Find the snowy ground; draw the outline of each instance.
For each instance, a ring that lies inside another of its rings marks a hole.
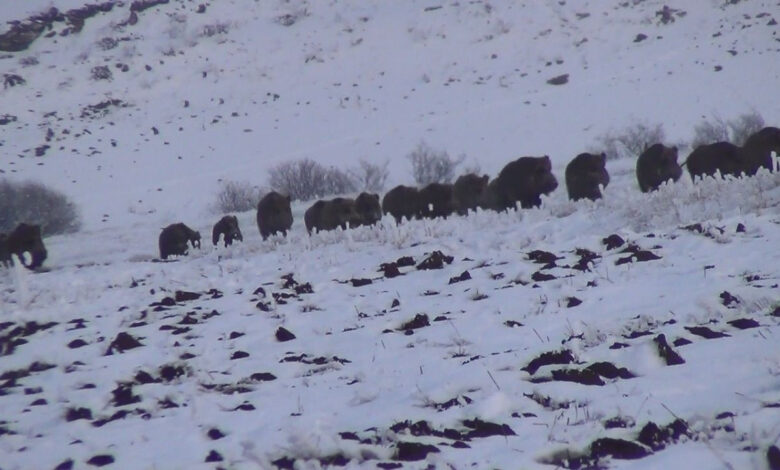
[[[608,162],[612,180],[602,201],[571,203],[562,185],[539,209],[400,224],[386,218],[376,227],[307,236],[301,222],[307,204],[297,204],[291,236],[261,241],[252,212],[237,214],[246,240],[229,248],[205,246],[174,262],[155,262],[159,228],[181,219],[207,236],[219,216],[208,211],[220,178],[265,184],[265,170],[277,162],[304,156],[342,166],[363,158],[390,161],[393,183],[410,182],[406,154],[422,139],[455,155],[463,153],[492,175],[516,155],[550,154],[561,183],[564,165],[603,132],[637,120],[664,123],[670,142],[686,141],[701,118],[759,111],[770,125],[780,123],[775,2],[699,2],[665,26],[654,17],[663,2],[331,2],[216,1],[199,14],[195,3],[175,1],[140,13],[137,26],[116,27],[128,17],[127,5],[89,19],[81,34],[38,39],[28,51],[0,56],[0,72],[22,75],[27,84],[0,89],[0,114],[18,118],[0,129],[0,170],[5,178],[41,180],[70,194],[83,210],[84,230],[47,239],[47,271],[0,270],[0,469],[74,468],[113,463],[109,468],[311,468],[342,465],[352,468],[538,468],[597,464],[609,468],[769,468],[767,449],[780,443],[780,210],[780,173],[693,185],[686,178],[651,195],[638,193],[630,159]],[[77,0],[0,2],[0,18],[21,18],[52,4],[64,9],[82,5]],[[131,104],[96,119],[80,117],[83,107],[110,99]],[[436,250],[448,257],[439,269],[415,269]],[[110,64],[113,81],[90,81],[90,68]],[[53,133],[43,158],[33,156],[50,128]],[[554,87],[545,80],[569,72],[568,84]],[[558,363],[536,365],[545,353],[557,353]],[[120,41],[105,51],[97,43],[106,36]],[[410,256],[393,278],[391,262]],[[609,235],[619,235],[622,246],[606,245]],[[290,27],[280,24],[285,14],[298,18]],[[228,32],[207,35],[209,24]],[[286,342],[281,327],[296,336]]]

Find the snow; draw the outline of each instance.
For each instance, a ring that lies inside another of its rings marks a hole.
[[[0,465],[3,469],[52,468],[71,458],[78,469],[96,455],[110,454],[118,468],[272,468],[279,458],[297,459],[297,468],[318,468],[336,454],[348,458],[347,468],[373,468],[397,458],[401,441],[432,444],[440,451],[403,467],[552,468],[547,459],[561,451],[577,453],[604,436],[634,441],[649,421],[663,427],[680,417],[689,433],[641,460],[602,459],[607,468],[768,468],[766,450],[780,440],[780,323],[777,316],[780,255],[780,173],[761,172],[753,178],[670,183],[651,195],[639,193],[630,159],[608,161],[612,181],[600,201],[568,202],[562,177],[565,164],[605,132],[637,121],[662,122],[670,142],[688,142],[700,120],[755,110],[772,126],[780,122],[780,102],[773,94],[780,70],[773,2],[699,2],[665,26],[654,17],[664,2],[329,2],[233,0],[212,3],[199,15],[193,3],[176,1],[141,12],[138,25],[121,27],[128,6],[88,19],[82,33],[38,39],[27,51],[0,56],[0,71],[22,75],[28,83],[0,90],[0,114],[17,115],[18,121],[0,127],[1,172],[12,180],[36,179],[67,193],[81,208],[85,227],[78,233],[47,237],[47,271],[32,273],[18,267],[0,270]],[[260,240],[253,211],[238,214],[245,241],[226,248],[208,245],[172,262],[155,262],[160,227],[182,220],[205,235],[221,215],[210,211],[220,180],[243,180],[262,187],[273,164],[304,157],[345,168],[362,158],[390,164],[391,184],[411,182],[406,154],[423,140],[493,174],[518,155],[550,155],[561,186],[536,209],[397,223],[387,216],[376,226],[308,235],[301,220],[309,202],[294,204],[295,223],[289,236]],[[635,378],[604,378],[601,387],[551,379],[558,369],[581,369],[604,360],[627,369]],[[401,267],[402,276],[384,279],[379,265],[409,255],[418,264],[436,249],[454,258],[439,271]],[[0,2],[0,19],[20,19],[50,6],[66,9],[82,5],[78,0]],[[413,435],[398,423],[425,421],[435,430],[456,429],[468,449],[448,437]],[[542,353],[570,350],[577,363],[546,365],[532,374],[523,368]],[[82,107],[115,98],[130,104],[98,119],[80,118]],[[474,419],[510,427],[513,435],[465,438]],[[661,257],[657,260],[616,264],[630,242]],[[661,333],[686,363],[667,366],[654,342]],[[119,332],[135,336],[144,346],[105,355]],[[534,249],[562,257],[548,270],[528,258]],[[106,64],[113,69],[113,81],[90,81],[90,68]],[[200,299],[153,306],[178,291],[201,293]],[[585,272],[571,268],[580,258],[577,248],[598,254]],[[27,336],[11,335],[16,325],[57,323]],[[130,383],[137,402],[116,403],[118,385]],[[50,127],[55,135],[44,158],[33,155]],[[399,328],[422,313],[431,324],[410,331]],[[608,251],[601,239],[618,233],[628,243]],[[705,327],[728,336],[708,340],[686,328]],[[107,36],[123,39],[115,49],[101,50],[96,42]],[[88,408],[91,418],[66,421],[68,410]],[[619,416],[631,422],[627,428],[607,428],[604,422]],[[280,326],[297,336],[286,343],[274,338]],[[759,326],[742,330],[727,322],[754,319]],[[203,34],[206,25],[226,25],[226,34]],[[547,85],[546,80],[568,72],[566,85]],[[278,23],[283,14],[299,16],[290,27]],[[373,279],[370,285],[352,287],[351,279]],[[555,276],[549,281],[532,281],[536,272]],[[181,373],[162,379],[163,365]],[[205,463],[212,449],[225,460]],[[466,270],[472,279],[449,283]],[[226,436],[215,440],[208,433],[216,428]],[[9,339],[26,339],[9,351]],[[546,397],[561,406],[541,406]]]

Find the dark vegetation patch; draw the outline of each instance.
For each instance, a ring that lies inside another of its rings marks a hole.
[[[661,450],[670,444],[675,443],[683,436],[688,436],[689,432],[687,423],[681,419],[677,419],[665,426],[659,426],[650,420],[641,430],[636,440],[647,446],[655,451]]]
[[[521,369],[532,375],[535,374],[538,369],[544,366],[555,364],[570,364],[575,362],[575,358],[570,350],[563,350],[561,351],[552,351],[543,353],[530,361],[528,365]]]
[[[82,108],[80,116],[83,119],[99,119],[106,116],[114,109],[124,108],[130,105],[119,99],[108,99],[93,105],[88,105]]]
[[[340,358],[336,356],[333,356],[329,358],[322,356],[313,357],[305,353],[297,355],[293,353],[287,353],[287,355],[279,361],[280,363],[289,362],[298,362],[310,365],[325,365],[331,363],[337,363],[342,364],[351,363],[350,360]]]
[[[0,356],[13,354],[17,347],[27,343],[26,337],[32,336],[38,332],[49,329],[57,325],[57,322],[51,322],[40,324],[35,321],[31,321],[19,324],[12,322],[6,322],[0,323],[0,332],[7,330],[0,337]]]

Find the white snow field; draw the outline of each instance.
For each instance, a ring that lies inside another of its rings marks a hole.
[[[49,256],[40,272],[0,267],[0,469],[137,468],[628,468],[777,469],[780,432],[780,172],[692,183],[687,176],[648,195],[637,189],[633,158],[608,161],[612,181],[599,201],[568,202],[562,172],[571,157],[594,146],[599,135],[638,122],[663,123],[668,141],[684,147],[701,121],[753,112],[775,127],[780,123],[778,1],[506,1],[171,1],[137,12],[137,24],[126,24],[133,1],[86,19],[82,31],[60,35],[70,24],[58,21],[24,51],[0,53],[0,179],[39,181],[70,196],[82,212],[81,231],[45,238]],[[361,160],[390,163],[390,186],[412,181],[407,154],[423,140],[492,175],[519,155],[550,155],[560,186],[535,209],[403,222],[386,217],[376,226],[307,235],[301,220],[310,202],[296,202],[290,236],[260,239],[253,211],[238,214],[245,241],[212,248],[206,236],[220,216],[212,208],[221,181],[244,181],[262,188],[273,165],[305,157],[344,169]],[[205,235],[203,247],[170,262],[156,261],[160,227],[182,220]],[[0,1],[0,35],[15,21],[57,6],[61,11],[85,6],[84,0]],[[98,65],[111,69],[110,81],[90,78]],[[565,73],[569,82],[552,86],[546,82]],[[665,4],[673,21],[661,22]]]

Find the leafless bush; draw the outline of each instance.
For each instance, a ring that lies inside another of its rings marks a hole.
[[[212,37],[217,35],[228,34],[230,27],[230,23],[216,22],[218,23],[204,25],[201,31],[200,35],[204,37]]]
[[[375,164],[361,159],[357,167],[349,171],[350,176],[356,185],[358,190],[374,192],[378,193],[383,191],[389,174],[388,165],[388,160],[380,164]]]
[[[620,131],[613,131],[603,134],[597,138],[597,144],[598,148],[593,150],[606,153],[607,158],[611,160],[625,158],[636,158],[645,150],[653,144],[663,142],[665,137],[665,132],[662,124],[655,124],[637,123],[627,127]]]
[[[81,225],[79,213],[76,207],[66,195],[36,182],[14,182],[3,180],[0,183],[0,232],[7,232],[13,230],[18,224],[23,222],[40,225],[44,235],[51,235],[78,231]]]
[[[737,145],[743,145],[749,136],[764,127],[764,119],[759,113],[752,111],[741,115],[734,119],[727,121],[717,116],[709,120],[696,125],[694,129],[694,136],[691,144],[692,148],[707,144],[723,141],[731,142]]]
[[[111,71],[108,66],[96,66],[91,69],[91,78],[94,80],[112,80],[113,76]]]
[[[287,194],[294,200],[309,200],[328,195],[349,193],[357,191],[357,185],[348,173],[333,167],[328,168],[310,159],[303,159],[295,161],[281,163],[269,171],[269,184],[271,188],[279,192]]]
[[[99,48],[105,51],[113,49],[118,46],[118,42],[115,38],[109,37],[102,37],[97,43]]]
[[[436,150],[432,148],[423,141],[406,157],[411,161],[413,177],[418,185],[423,186],[435,182],[448,183],[452,181],[455,176],[457,167],[465,160],[465,156],[461,156],[455,159],[451,158],[447,152],[443,150]]]
[[[758,113],[754,111],[752,112],[743,114],[736,118],[728,122],[732,142],[737,145],[744,145],[749,136],[762,129],[765,125],[763,117]]]
[[[219,189],[214,207],[215,212],[221,213],[242,212],[254,209],[263,194],[263,190],[245,181],[224,181]]]

